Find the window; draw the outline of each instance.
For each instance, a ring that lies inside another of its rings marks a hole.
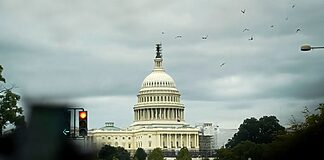
[[[110,137],[107,138],[110,139]]]
[[[128,148],[131,148],[131,143],[129,143],[128,146]]]
[[[129,141],[131,138],[132,137],[128,137]]]
[[[149,141],[149,147],[151,147],[151,141]]]

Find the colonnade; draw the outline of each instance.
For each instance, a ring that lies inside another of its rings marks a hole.
[[[135,121],[144,120],[179,120],[183,121],[184,119],[184,109],[176,108],[150,108],[146,109],[136,109],[134,112]]]
[[[160,136],[158,138],[158,146],[160,146],[162,148],[180,148],[184,147],[191,148],[199,148],[199,139],[198,134],[183,134],[176,133],[172,134],[160,134]]]

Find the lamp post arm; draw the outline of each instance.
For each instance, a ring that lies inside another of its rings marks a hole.
[[[311,49],[324,49],[324,47],[311,47]]]

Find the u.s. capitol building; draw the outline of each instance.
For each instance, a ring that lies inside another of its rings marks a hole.
[[[172,77],[167,74],[162,66],[161,44],[157,44],[156,49],[156,56],[154,60],[154,67],[152,72],[144,79],[138,94],[137,97],[137,103],[133,106],[134,114],[134,122],[127,129],[121,129],[114,126],[114,123],[109,122],[102,128],[89,131],[88,136],[88,140],[94,147],[98,149],[105,145],[120,146],[132,152],[141,147],[147,151],[152,150],[155,148],[160,148],[166,151],[170,151],[179,150],[183,147],[187,147],[191,151],[199,151],[199,142],[198,129],[185,123],[184,106],[180,100],[180,92],[177,90],[175,82]]]

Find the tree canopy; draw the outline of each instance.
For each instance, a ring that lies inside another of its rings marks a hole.
[[[98,158],[104,160],[117,160],[115,159],[122,160],[130,160],[130,155],[127,150],[126,150],[122,147],[115,147],[108,145],[106,145],[102,147],[98,154]]]
[[[181,149],[178,154],[176,158],[176,160],[192,160],[192,158],[189,151],[186,147],[185,147],[181,148]]]
[[[23,111],[22,108],[17,105],[18,101],[20,100],[20,96],[13,92],[12,91],[13,88],[9,88],[9,89],[3,86],[6,82],[3,76],[2,75],[3,68],[0,64],[0,82],[1,86],[0,91],[0,135],[2,135],[2,129],[6,127],[8,123],[10,123],[16,125],[16,127],[22,125],[24,125],[24,117],[22,114]]]
[[[144,149],[140,148],[138,148],[135,153],[134,155],[134,159],[137,160],[145,160],[147,156],[146,151],[145,153]]]
[[[272,132],[264,132],[264,134],[268,134],[272,135],[272,141],[269,143],[264,143],[260,144],[255,142],[249,141],[241,141],[237,144],[229,148],[222,148],[217,150],[216,159],[223,160],[237,160],[250,158],[255,159],[271,160],[302,159],[319,159],[316,157],[322,157],[322,149],[321,147],[324,140],[324,104],[319,104],[321,105],[315,110],[320,112],[313,114],[311,114],[306,107],[304,112],[305,116],[305,122],[299,123],[294,123],[289,129],[289,131],[274,135]],[[256,122],[256,119],[252,119],[253,122]],[[266,123],[269,125],[274,123]],[[266,117],[264,120],[260,120],[262,121],[266,120]]]
[[[163,152],[162,152],[161,148],[156,148],[149,154],[148,159],[149,160],[164,160]]]
[[[243,124],[240,125],[238,132],[234,134],[233,138],[229,140],[229,141],[226,145],[226,147],[230,147],[231,148],[244,141],[249,141],[260,144],[263,143],[270,143],[274,138],[277,133],[284,132],[285,128],[279,124],[279,120],[274,116],[263,116],[258,121],[255,117],[249,118],[244,120]]]

